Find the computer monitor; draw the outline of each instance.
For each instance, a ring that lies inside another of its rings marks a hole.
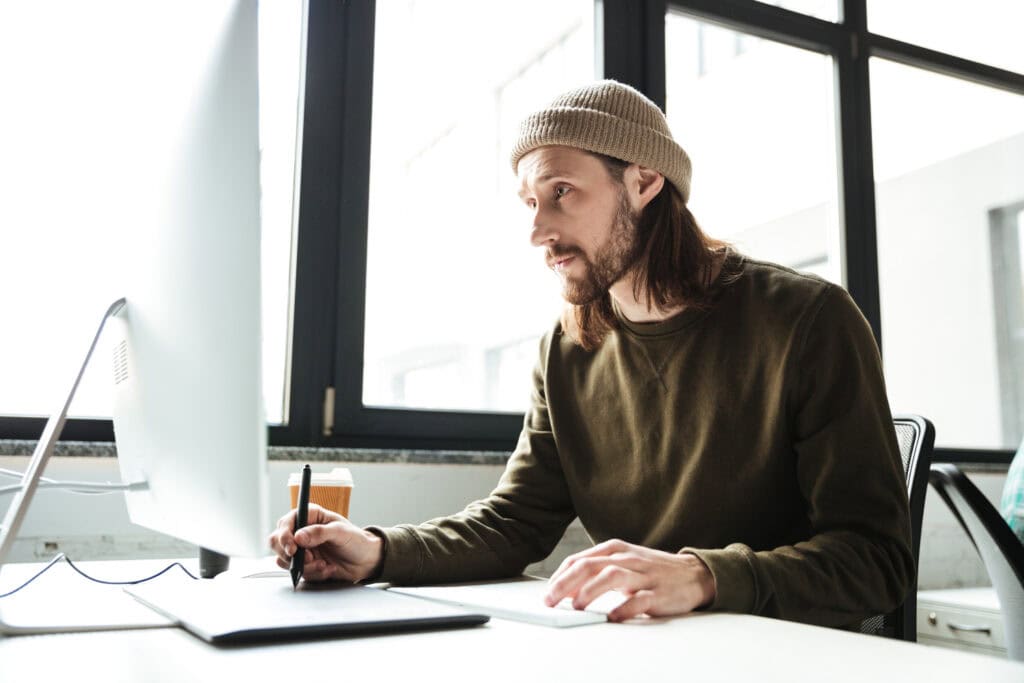
[[[125,493],[131,522],[225,554],[255,556],[265,551],[269,527],[266,443],[267,426],[262,397],[260,301],[261,288],[257,17],[256,1],[222,3],[216,17],[205,7],[202,20],[212,23],[187,44],[192,56],[178,64],[176,78],[160,105],[165,117],[152,133],[153,144],[167,163],[154,170],[158,177],[152,210],[145,213],[128,236],[125,288],[126,305],[115,317],[107,338],[112,339],[114,392],[113,419],[120,468],[124,481],[147,481],[148,488]]]
[[[266,443],[267,425],[262,401],[260,299],[261,294],[257,15],[256,0],[220,0],[216,2],[124,5],[141,24],[126,23],[125,32],[139,31],[129,41],[135,73],[146,73],[146,83],[128,82],[133,130],[110,146],[129,166],[124,187],[112,187],[111,201],[131,202],[135,214],[125,227],[121,245],[125,302],[109,306],[106,338],[112,349],[114,394],[113,421],[123,482],[136,484],[124,493],[131,522],[227,555],[256,556],[266,552],[266,536],[270,532]],[[0,566],[4,561],[66,418],[67,410],[81,377],[80,371],[60,411],[51,417],[0,529]],[[110,302],[97,302],[97,320]]]

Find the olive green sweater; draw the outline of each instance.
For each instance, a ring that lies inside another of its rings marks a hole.
[[[594,542],[615,538],[670,552],[693,552],[707,564],[716,580],[717,596],[710,609],[751,613],[830,626],[848,626],[867,616],[889,611],[902,601],[914,577],[906,487],[876,345],[867,323],[845,290],[813,276],[732,255],[736,279],[718,286],[710,310],[689,309],[662,323],[636,324],[623,320],[595,352],[584,351],[557,326],[542,340],[531,405],[517,446],[495,491],[460,513],[421,524],[375,529],[387,543],[380,578],[397,584],[447,582],[514,575],[548,555],[576,515]]]

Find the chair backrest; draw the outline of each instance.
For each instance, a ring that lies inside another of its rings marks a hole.
[[[931,467],[930,482],[949,507],[976,547],[994,587],[1000,603],[1009,658],[1024,662],[1024,545],[1018,539],[996,509],[968,478],[953,464],[938,464]]]
[[[935,431],[931,421],[916,415],[895,415],[893,419],[908,490],[913,552],[915,568],[918,562],[924,504],[928,481],[928,475],[934,447]],[[903,603],[891,612],[864,620],[861,625],[861,632],[891,637],[916,643],[916,610],[917,580],[915,571],[915,578]]]

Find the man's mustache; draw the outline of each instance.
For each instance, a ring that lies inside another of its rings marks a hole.
[[[571,256],[578,255],[582,255],[583,251],[579,247],[564,245],[555,245],[547,249],[548,262]]]

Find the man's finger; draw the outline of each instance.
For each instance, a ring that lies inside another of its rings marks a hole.
[[[311,580],[323,580],[328,569],[328,563],[320,559],[312,558],[304,562],[303,573],[304,578]]]
[[[580,587],[573,599],[573,607],[580,610],[585,609],[597,598],[609,591],[616,590],[628,594],[633,594],[649,587],[647,577],[640,573],[630,570],[618,565],[610,564],[604,568],[595,576]]]
[[[567,594],[563,587],[573,584],[572,575],[588,577],[595,574],[610,564],[618,565],[634,571],[642,571],[645,563],[644,558],[629,550],[625,552],[619,552],[605,556],[594,556],[578,558],[573,564],[560,574],[556,573],[549,578],[549,585],[553,588],[558,588],[563,594]],[[578,583],[580,579],[574,580]]]
[[[639,616],[648,612],[654,605],[654,595],[653,591],[647,590],[641,590],[633,594],[633,595],[610,612],[608,614],[608,620],[614,622],[621,622]]]
[[[297,551],[298,547],[295,539],[291,531],[282,532],[281,541],[283,550],[287,557],[292,557]]]
[[[334,520],[330,516],[329,511],[314,503],[310,502],[308,505],[307,520],[307,524],[319,524],[326,523]]]
[[[315,548],[325,543],[332,542],[341,545],[348,534],[348,530],[343,526],[334,522],[323,524],[311,524],[296,532],[295,541],[304,548]]]
[[[643,563],[642,559],[626,553],[618,553],[607,557],[592,557],[582,558],[560,576],[553,575],[549,580],[548,592],[545,601],[548,606],[556,606],[564,597],[575,597],[582,586],[593,577],[610,566],[617,566],[637,572],[641,571]]]
[[[549,580],[554,580],[581,560],[594,557],[606,556],[627,551],[632,547],[629,544],[619,539],[611,539],[571,555],[564,559],[558,568],[552,575]]]
[[[549,579],[548,591],[545,597],[545,603],[549,606],[556,606],[563,598],[575,596],[576,591],[583,582],[598,572],[604,565],[597,566],[598,561],[592,558],[580,558],[570,565],[563,564],[559,571],[552,575]]]
[[[309,549],[314,548],[322,544],[327,540],[326,526],[318,524],[313,524],[305,527],[295,533],[294,540],[301,547]]]
[[[294,540],[290,530],[279,529],[269,536],[269,546],[278,556],[286,558],[293,554]]]
[[[310,503],[308,509],[307,524],[322,524],[324,525],[344,520],[345,518],[333,511],[322,507],[314,503]]]

